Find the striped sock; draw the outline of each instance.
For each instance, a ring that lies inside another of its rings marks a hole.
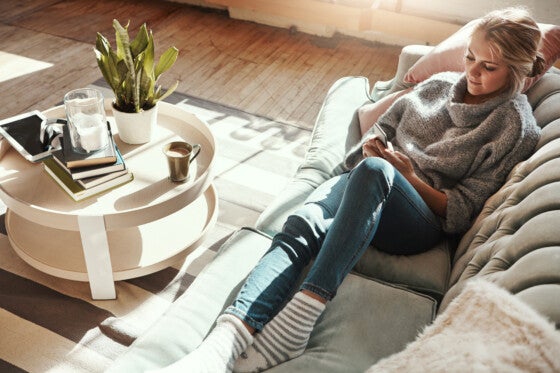
[[[310,335],[317,320],[325,308],[325,304],[299,291],[289,303],[269,322],[265,326],[261,332],[255,335],[254,343],[235,361],[234,372],[259,372],[275,366],[281,363],[299,356],[303,353],[309,340]]]
[[[204,373],[231,372],[235,361],[240,354],[253,342],[253,337],[238,318],[228,314],[224,314],[218,318],[216,326],[200,345],[192,352],[180,360],[169,366],[158,371],[159,372],[177,372]]]

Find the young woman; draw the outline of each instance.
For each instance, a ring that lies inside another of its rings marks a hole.
[[[401,97],[378,121],[389,141],[387,148],[372,131],[347,155],[346,163],[350,171],[323,184],[312,193],[302,208],[288,218],[281,232],[274,237],[270,248],[250,274],[232,305],[218,318],[216,327],[196,350],[166,369],[172,371],[197,372],[262,371],[304,353],[311,332],[326,303],[334,297],[338,287],[370,244],[385,252],[402,255],[415,254],[428,250],[447,233],[464,233],[480,210],[485,200],[501,186],[514,165],[529,156],[537,143],[540,133],[526,97],[520,93],[525,77],[540,74],[545,66],[537,51],[541,36],[538,26],[524,9],[509,8],[486,15],[473,31],[465,58],[465,73],[440,73],[416,86],[412,92]],[[302,271],[311,259],[315,261],[295,296],[285,304]]]

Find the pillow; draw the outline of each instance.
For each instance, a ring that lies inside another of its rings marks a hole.
[[[467,46],[468,38],[479,18],[468,23],[448,38],[440,43],[430,52],[426,55],[420,58],[408,71],[404,78],[405,83],[418,83],[426,79],[436,73],[444,71],[456,71],[460,72],[464,71],[464,57]],[[542,33],[542,43],[540,49],[546,63],[546,70],[551,67],[560,56],[560,26],[539,23],[538,25]],[[523,91],[524,92],[540,79],[541,75],[526,79]]]
[[[560,360],[557,355],[560,348],[560,335],[553,324],[521,300],[504,289],[485,280],[477,279],[468,282],[463,291],[419,336],[402,351],[380,360],[365,373],[394,373],[418,371],[443,373],[452,371],[465,372],[560,372]]]
[[[374,103],[366,104],[359,108],[358,113],[360,127],[362,137],[377,120],[398,98],[404,94],[409,92],[412,88],[404,90],[395,92],[384,97],[380,100]]]

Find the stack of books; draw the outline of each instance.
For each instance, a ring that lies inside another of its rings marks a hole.
[[[133,179],[133,175],[127,167],[117,146],[114,142],[113,137],[109,136],[109,143],[104,149],[86,154],[83,154],[73,151],[68,133],[64,127],[62,145],[61,149],[53,151],[51,157],[43,161],[45,170],[61,188],[67,192],[75,201],[79,201],[125,184]]]

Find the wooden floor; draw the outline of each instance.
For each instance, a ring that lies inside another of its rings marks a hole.
[[[340,77],[351,75],[366,75],[371,82],[388,79],[395,73],[400,47],[379,45],[347,37],[321,38],[288,30],[230,19],[225,12],[217,12],[170,2],[150,0],[131,1],[121,0],[1,0],[0,9],[0,119],[33,109],[43,110],[61,102],[64,92],[87,85],[101,78],[94,56],[93,49],[97,30],[113,40],[112,18],[117,18],[122,22],[131,21],[131,29],[135,32],[143,21],[154,31],[158,54],[172,44],[180,50],[178,62],[161,80],[165,85],[176,80],[180,81],[178,91],[254,113],[308,128],[312,125],[329,86]]]

